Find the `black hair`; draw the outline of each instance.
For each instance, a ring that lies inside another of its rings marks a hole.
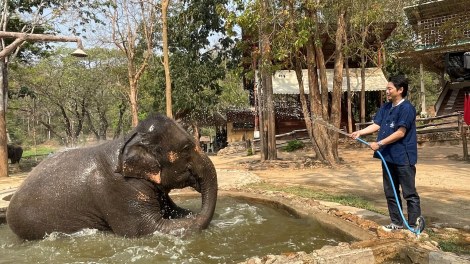
[[[393,76],[389,77],[388,81],[392,83],[397,89],[397,90],[401,88],[402,86],[403,90],[402,95],[403,98],[407,96],[408,88],[408,79],[403,75],[395,75],[397,76]]]

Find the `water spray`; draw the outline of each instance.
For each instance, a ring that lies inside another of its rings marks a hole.
[[[419,236],[425,227],[425,221],[423,216],[419,216],[415,224],[415,228],[410,227],[407,220],[406,220],[402,210],[398,195],[394,184],[392,178],[390,171],[382,154],[378,150],[374,152],[376,152],[380,158],[386,169],[387,174],[392,187],[399,211],[402,219],[407,229],[418,236]],[[346,136],[350,138],[350,135],[344,131],[318,117],[312,117],[313,122],[321,125],[330,130]],[[370,146],[368,142],[358,137],[357,136],[356,140],[368,146]]]

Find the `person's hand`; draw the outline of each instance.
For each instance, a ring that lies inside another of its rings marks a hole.
[[[352,139],[356,139],[361,136],[361,135],[360,131],[356,131],[352,133],[351,132],[350,136]]]
[[[376,151],[380,149],[380,145],[376,142],[371,142],[370,141],[369,146],[373,151]]]

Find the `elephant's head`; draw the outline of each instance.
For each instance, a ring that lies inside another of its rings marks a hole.
[[[174,121],[162,115],[158,115],[140,122],[123,146],[119,158],[117,172],[127,177],[142,178],[152,182],[161,190],[167,193],[172,189],[181,188],[191,186],[202,194],[202,204],[201,211],[198,215],[198,222],[202,228],[206,228],[213,216],[217,198],[217,178],[214,166],[208,157],[195,142],[193,138]]]

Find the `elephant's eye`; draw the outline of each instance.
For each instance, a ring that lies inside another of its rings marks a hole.
[[[184,145],[183,150],[186,151],[190,149],[190,145],[189,144],[185,144],[187,145]]]

